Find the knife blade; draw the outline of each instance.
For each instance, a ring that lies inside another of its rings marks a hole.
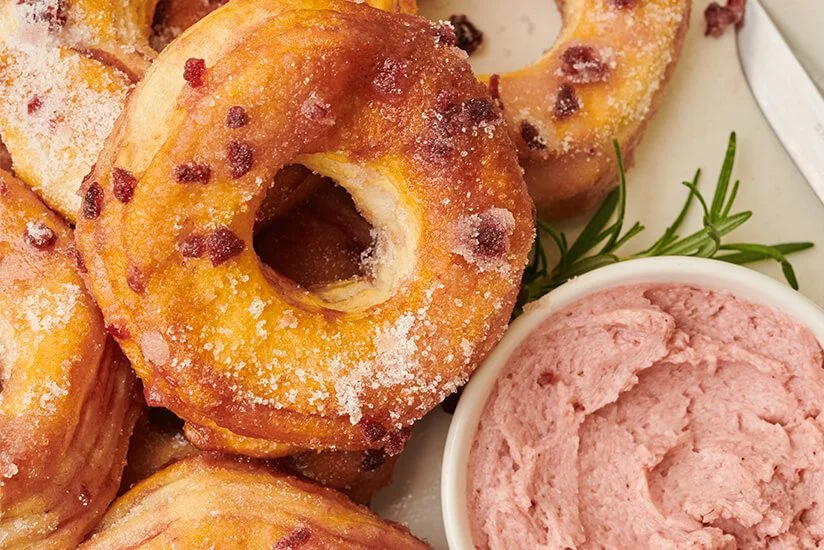
[[[737,33],[739,58],[752,93],[764,115],[788,153],[822,202],[824,203],[824,99],[758,0],[748,0],[744,23]]]

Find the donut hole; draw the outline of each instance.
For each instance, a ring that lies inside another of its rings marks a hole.
[[[277,176],[304,180],[285,206],[281,204],[275,212],[266,212],[266,203],[262,208],[254,240],[254,248],[261,260],[276,272],[306,289],[317,289],[337,282],[369,277],[367,261],[374,246],[373,227],[357,210],[351,195],[332,178],[316,175],[303,165],[295,164],[286,168]]]
[[[282,170],[277,179],[285,183],[290,180],[295,191],[281,204],[267,207],[266,200],[258,213],[258,225],[254,245],[259,258],[276,276],[283,277],[310,291],[322,307],[343,312],[357,312],[385,302],[397,293],[414,269],[420,224],[403,198],[403,182],[392,163],[364,165],[351,161],[343,153],[321,153],[300,156],[296,163]]]

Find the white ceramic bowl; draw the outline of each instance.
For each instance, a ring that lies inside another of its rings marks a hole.
[[[824,345],[824,311],[807,298],[780,282],[750,269],[714,260],[682,257],[663,257],[627,261],[593,271],[564,284],[535,303],[513,323],[501,341],[464,389],[450,427],[446,443],[442,467],[441,490],[443,518],[450,550],[473,550],[467,502],[468,459],[481,414],[498,376],[512,353],[526,337],[551,314],[591,294],[615,287],[643,283],[680,283],[729,291],[739,298],[773,307],[784,312],[812,330],[820,342]]]

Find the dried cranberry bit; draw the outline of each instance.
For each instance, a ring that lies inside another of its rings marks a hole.
[[[500,75],[496,74],[491,74],[488,85],[489,92],[494,102],[495,102],[499,109],[503,110],[504,106],[500,95]]]
[[[206,239],[203,235],[193,234],[178,242],[177,247],[182,256],[188,258],[198,258],[202,257],[206,250]]]
[[[308,528],[303,527],[299,527],[275,543],[273,550],[294,550],[308,542],[311,537],[311,533]]]
[[[530,149],[537,150],[542,150],[546,148],[546,144],[544,139],[540,134],[538,128],[528,121],[525,120],[520,122],[520,133],[522,138]]]
[[[76,266],[79,272],[84,274],[88,272],[87,269],[84,258],[80,252],[76,247],[72,245],[68,250],[68,254],[74,259]]]
[[[24,233],[24,238],[25,242],[36,249],[43,250],[53,247],[57,239],[57,234],[42,221],[36,221],[27,223]]]
[[[406,427],[394,432],[389,435],[389,439],[383,451],[390,457],[399,455],[405,448],[406,444],[410,438],[412,433],[410,427]]]
[[[464,15],[460,14],[451,16],[449,20],[454,30],[456,37],[456,44],[458,48],[465,51],[468,55],[472,55],[482,44],[483,40],[483,33]]]
[[[595,49],[589,46],[579,45],[575,45],[566,49],[561,56],[561,72],[573,82],[581,84],[591,83],[604,80],[608,72],[609,67],[602,61],[601,57]]]
[[[197,88],[201,87],[205,84],[206,70],[205,59],[190,58],[185,62],[183,79],[188,83],[191,88]]]
[[[359,425],[364,435],[369,442],[375,442],[381,440],[386,435],[387,431],[383,425],[377,422],[366,420],[362,420]]]
[[[208,183],[211,177],[211,170],[209,166],[203,163],[193,162],[179,165],[174,168],[174,174],[175,180],[179,183],[199,183],[204,184]]]
[[[235,129],[240,128],[248,124],[250,120],[248,115],[243,107],[239,106],[231,106],[227,114],[226,126],[231,129]]]
[[[443,88],[436,93],[435,100],[435,111],[439,114],[445,117],[450,117],[459,112],[461,107],[460,93],[456,89],[452,88]]]
[[[360,464],[361,471],[366,472],[374,471],[386,463],[386,454],[381,450],[370,449],[370,450],[365,450],[361,459],[361,466]]]
[[[609,5],[615,8],[621,9],[625,9],[634,8],[638,4],[638,0],[607,0]]]
[[[113,182],[113,195],[122,203],[126,204],[130,202],[133,196],[137,183],[137,179],[129,172],[119,167],[115,167],[112,174]]]
[[[54,33],[58,32],[66,25],[68,18],[66,0],[59,0],[51,2],[46,2],[42,0],[18,0],[16,4],[30,6],[34,8],[27,16],[27,20],[31,23],[46,23],[49,32]]]
[[[435,33],[435,42],[437,46],[444,46],[449,47],[457,45],[457,36],[453,25],[449,22],[443,21],[434,25]]]
[[[491,101],[484,98],[475,98],[466,100],[463,104],[463,110],[471,123],[475,124],[488,123],[497,119],[498,115]]]
[[[580,110],[581,105],[574,88],[569,84],[564,83],[559,86],[553,111],[553,115],[559,120],[568,118]]]
[[[550,372],[546,371],[538,375],[536,382],[542,389],[555,383],[556,379],[554,375]]]
[[[34,96],[27,104],[27,114],[32,115],[38,111],[42,106],[42,100],[38,96]]]
[[[490,258],[498,258],[502,256],[507,252],[509,244],[508,236],[509,234],[506,230],[494,216],[487,212],[480,214],[480,221],[477,228],[475,251],[479,256]]]
[[[716,38],[720,37],[729,26],[734,25],[739,28],[743,23],[745,12],[745,0],[727,0],[726,6],[722,6],[716,2],[710,3],[705,10],[704,14],[706,25],[705,36],[712,36]]]
[[[230,228],[224,227],[209,234],[205,239],[205,251],[209,258],[213,266],[217,266],[240,254],[245,249],[245,243]]]
[[[106,329],[109,334],[116,339],[120,341],[129,339],[131,335],[127,327],[123,323],[115,322],[110,324],[106,325]]]
[[[130,265],[127,270],[126,279],[127,284],[131,290],[138,294],[143,294],[146,289],[146,282],[144,276],[136,266]]]
[[[103,206],[103,189],[97,182],[93,182],[88,187],[84,196],[82,211],[83,216],[85,219],[92,220],[97,219],[101,214]]]
[[[235,179],[242,177],[250,171],[253,165],[253,150],[251,146],[244,142],[234,140],[229,143],[227,150],[227,158],[231,176]]]
[[[372,85],[374,89],[383,94],[389,96],[401,96],[404,90],[403,84],[407,76],[407,72],[409,64],[406,60],[390,57],[385,59],[377,70],[376,76],[372,79]]]

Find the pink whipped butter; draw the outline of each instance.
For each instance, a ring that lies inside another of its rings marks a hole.
[[[774,309],[740,300],[730,294],[678,285],[646,285],[621,288],[593,295],[550,317],[522,343],[507,364],[485,408],[470,457],[469,504],[474,541],[479,549],[824,549],[824,371],[821,348],[810,330]]]

